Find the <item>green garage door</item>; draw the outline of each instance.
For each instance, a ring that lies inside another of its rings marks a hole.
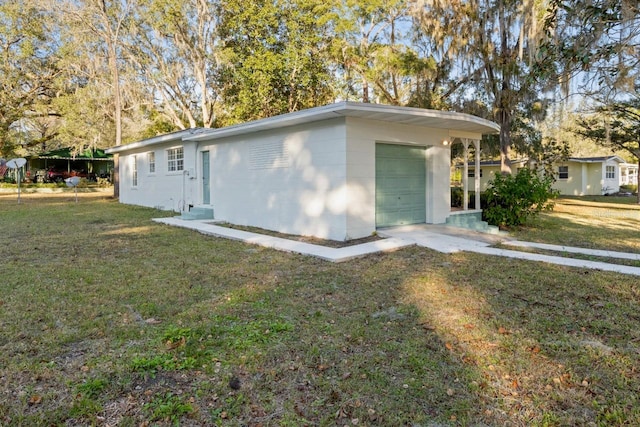
[[[426,173],[425,148],[400,145],[384,144],[376,144],[376,227],[383,227],[420,223],[424,223],[426,219]]]

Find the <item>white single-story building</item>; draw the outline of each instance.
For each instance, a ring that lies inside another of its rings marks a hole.
[[[346,240],[369,236],[380,227],[418,223],[444,223],[450,214],[450,146],[453,141],[478,147],[482,134],[499,132],[499,125],[468,114],[383,105],[342,102],[224,128],[184,130],[109,149],[109,153],[120,155],[120,202],[185,212],[192,206],[213,208],[216,220],[299,235],[307,235],[336,240]]]

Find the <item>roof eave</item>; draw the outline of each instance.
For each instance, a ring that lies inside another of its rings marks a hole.
[[[298,111],[255,121],[212,130],[202,134],[184,138],[185,141],[202,141],[240,135],[252,132],[291,126],[299,124],[315,122],[340,117],[353,117],[372,118],[370,117],[363,117],[363,113],[377,114],[377,120],[429,127],[434,127],[452,130],[452,126],[440,126],[436,121],[453,121],[463,124],[472,124],[471,129],[467,126],[462,130],[479,134],[499,133],[500,127],[496,123],[474,116],[462,113],[394,106],[379,104],[369,104],[349,102],[345,102]],[[389,116],[397,119],[390,121]],[[429,126],[428,121],[433,121]]]
[[[157,136],[140,141],[135,142],[130,144],[126,144],[112,147],[105,150],[105,153],[110,154],[116,154],[125,151],[140,149],[159,144],[168,143],[175,141],[179,143],[186,140],[185,135],[190,135],[202,133],[205,133],[213,129],[199,128],[193,128]]]

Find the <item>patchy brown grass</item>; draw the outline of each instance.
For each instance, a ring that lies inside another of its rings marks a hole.
[[[150,218],[169,213],[119,204],[102,196],[83,196],[77,205],[67,196],[45,197],[30,196],[19,206],[13,197],[0,196],[0,224],[6,243],[0,250],[3,269],[0,293],[0,425],[238,425],[258,426],[305,425],[640,425],[640,375],[640,293],[637,280],[628,276],[464,253],[447,255],[415,247],[338,264],[211,237],[150,222]],[[555,223],[557,235],[566,226],[584,236],[597,236],[578,214]],[[611,227],[610,234],[633,224],[616,220],[593,228]]]

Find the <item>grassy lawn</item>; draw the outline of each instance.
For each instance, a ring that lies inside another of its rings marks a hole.
[[[636,197],[589,196],[584,198],[563,198],[558,200],[553,213],[544,213],[534,222],[517,230],[512,230],[510,234],[519,240],[539,242],[596,249],[605,249],[625,252],[640,253],[640,206],[636,202]]]
[[[102,195],[81,195],[78,204],[68,195],[25,195],[19,206],[14,195],[0,195],[0,231],[5,243],[0,250],[0,377],[0,425],[17,426],[51,425],[188,426],[213,425],[245,426],[356,425],[364,426],[533,425],[640,425],[640,289],[637,277],[464,253],[449,256],[418,247],[337,264],[207,236],[150,222],[150,218],[171,214],[150,209],[122,205]],[[518,238],[591,247],[639,251],[640,219],[602,212],[632,212],[570,200],[526,229],[515,232]]]

